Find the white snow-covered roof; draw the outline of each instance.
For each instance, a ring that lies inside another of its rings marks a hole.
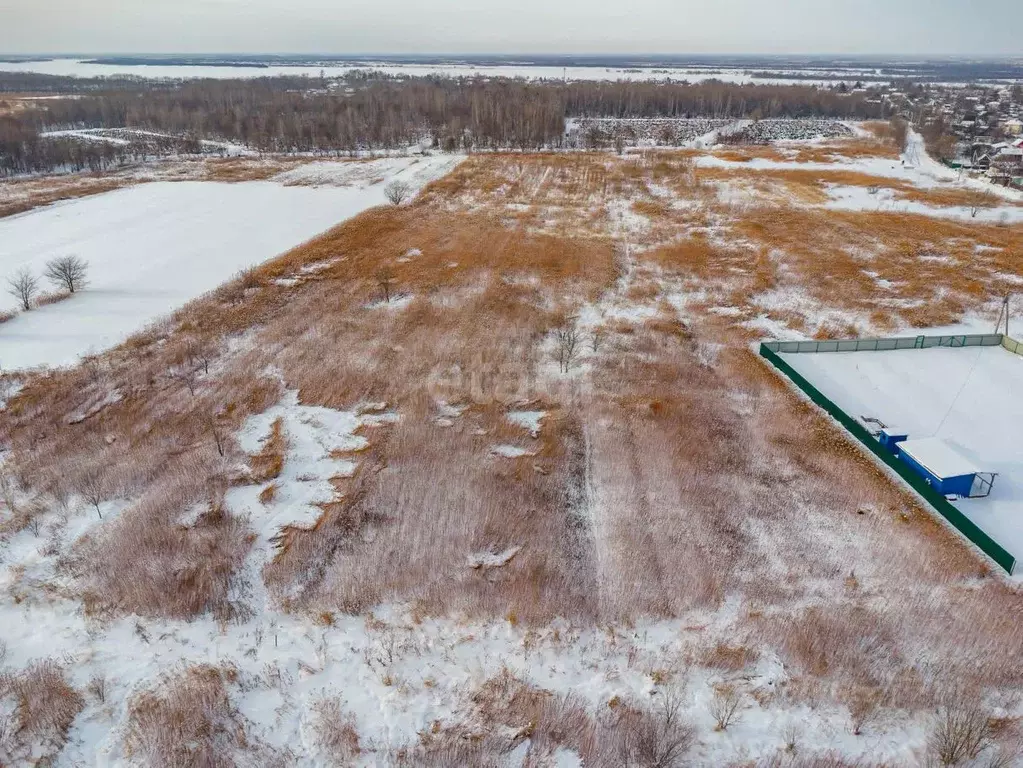
[[[890,436],[904,436],[910,434],[909,430],[898,425],[890,425],[881,429],[881,432]]]
[[[974,465],[972,461],[961,454],[957,449],[941,438],[930,437],[913,440],[908,440],[899,444],[899,450],[910,457],[937,477],[942,478],[959,477],[984,471]]]

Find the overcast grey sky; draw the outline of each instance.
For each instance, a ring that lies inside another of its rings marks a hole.
[[[817,53],[979,54],[1023,56],[1023,0],[614,0],[341,0],[0,0],[0,53],[75,52],[211,52],[430,53],[453,52],[506,53]]]

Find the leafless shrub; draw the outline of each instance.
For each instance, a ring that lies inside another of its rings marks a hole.
[[[77,489],[79,494],[90,504],[95,508],[98,516],[102,519],[102,514],[100,506],[108,497],[109,492],[106,478],[102,469],[98,466],[92,465],[84,470],[79,476]]]
[[[101,674],[97,674],[92,677],[88,683],[87,690],[99,703],[105,703],[107,698],[107,678]]]
[[[726,683],[715,686],[710,705],[710,712],[715,721],[715,730],[723,731],[740,719],[740,709],[742,702],[741,694],[733,684]]]
[[[977,190],[970,190],[965,197],[966,205],[969,207],[971,218],[976,218],[980,211],[990,209],[996,207],[999,203],[999,199],[993,194]]]
[[[210,342],[194,338],[190,338],[185,345],[185,354],[187,362],[197,369],[201,368],[204,374],[209,374],[209,367],[216,355],[216,347]]]
[[[360,742],[355,719],[350,713],[344,712],[340,702],[334,698],[323,698],[313,704],[315,718],[313,727],[318,745],[326,756],[336,765],[349,765],[360,753]]]
[[[980,702],[970,697],[966,697],[949,703],[941,708],[936,717],[929,741],[932,752],[943,766],[955,766],[976,758],[991,742],[991,731],[989,723],[989,714]]]
[[[580,335],[577,327],[574,323],[555,330],[555,354],[561,373],[568,373],[575,363],[579,351]]]
[[[54,285],[65,290],[71,295],[86,286],[87,282],[88,262],[74,254],[55,258],[47,262],[44,274]]]
[[[375,279],[383,294],[385,303],[389,303],[391,296],[392,288],[397,280],[394,272],[390,267],[384,266],[377,270],[375,274]]]
[[[862,735],[864,727],[877,717],[878,709],[881,699],[881,692],[876,686],[856,685],[847,697],[847,703],[850,711],[852,734],[857,735]]]
[[[17,299],[23,311],[30,311],[33,307],[33,301],[39,290],[39,279],[33,275],[27,267],[21,269],[12,277],[8,279],[8,293]]]
[[[617,741],[616,751],[619,764],[647,768],[671,768],[682,765],[686,754],[695,742],[696,728],[683,718],[685,696],[683,690],[670,688],[661,693],[653,710],[636,710],[620,704],[621,712],[612,718],[605,718],[601,725],[601,752],[609,751],[610,742]]]
[[[192,364],[185,363],[176,366],[169,371],[169,377],[184,384],[188,390],[190,395],[194,396],[199,378],[198,371]]]
[[[224,457],[226,450],[226,441],[223,429],[215,416],[209,416],[207,420],[207,426],[210,434],[213,439],[217,452],[220,457]]]
[[[398,180],[394,180],[387,185],[384,191],[387,199],[393,206],[401,206],[410,199],[412,192],[412,187],[408,183]]]
[[[802,732],[800,725],[796,722],[790,722],[783,728],[782,733],[784,748],[786,752],[793,755],[797,753]]]
[[[1018,765],[1021,757],[1023,757],[1023,740],[1017,740],[1013,742],[1000,744],[994,747],[986,758],[984,764],[984,768],[1011,768]]]
[[[56,756],[64,746],[70,728],[75,718],[84,706],[84,699],[67,681],[63,669],[53,660],[33,663],[19,673],[0,673],[0,701],[9,697],[14,703],[13,716],[8,723],[6,739],[0,742],[0,764],[8,765],[27,760],[36,764]]]

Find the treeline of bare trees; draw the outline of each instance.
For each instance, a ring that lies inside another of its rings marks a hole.
[[[117,157],[117,150],[100,146],[71,147],[60,141],[31,139],[45,128],[97,128],[130,127],[188,136],[236,141],[268,152],[354,152],[398,147],[425,140],[441,151],[557,148],[563,144],[565,116],[660,117],[793,117],[882,118],[882,104],[869,101],[866,94],[845,94],[804,86],[735,85],[712,81],[697,84],[642,82],[531,82],[505,79],[397,78],[354,74],[343,80],[324,81],[305,78],[269,78],[249,80],[200,80],[148,88],[135,81],[123,81],[105,91],[80,90],[76,99],[46,101],[44,107],[20,111],[0,120],[0,174],[52,168],[65,164],[90,168]],[[0,75],[0,92],[7,87]]]
[[[42,172],[60,169],[75,171],[101,171],[122,164],[128,159],[123,148],[113,144],[98,142],[87,143],[67,138],[46,138],[39,136],[39,129],[27,121],[0,116],[0,177],[23,173]]]

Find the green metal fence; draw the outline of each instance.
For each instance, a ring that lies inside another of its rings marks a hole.
[[[810,353],[902,350],[941,347],[971,347],[1004,345],[1004,337],[1000,334],[968,334],[963,335],[928,336],[924,335],[913,337],[877,338],[818,341],[771,341],[763,343],[769,350],[778,353]]]
[[[1012,353],[1019,355],[1023,355],[1023,343],[1017,341],[1007,336],[1002,336],[1002,346]]]
[[[784,344],[802,344],[806,342],[763,342],[760,347],[760,354],[802,391],[816,404],[834,418],[869,450],[904,480],[955,528],[1011,575],[1015,566],[1015,557],[998,544],[959,510],[933,489],[923,478],[883,447],[865,427],[842,410],[781,358],[777,350],[771,348]]]

